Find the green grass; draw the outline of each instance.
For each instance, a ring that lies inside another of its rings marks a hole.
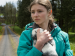
[[[22,29],[17,26],[13,27],[14,26],[11,26],[12,30],[14,27],[14,31],[18,34],[21,35],[21,34],[24,29],[25,28]]]
[[[71,32],[69,32],[69,38],[71,49],[72,51],[73,49],[73,53],[75,56],[75,33]]]
[[[0,36],[2,32],[2,26],[0,26]]]
[[[71,50],[73,50],[73,54],[75,55],[75,42],[70,42]]]
[[[0,14],[0,16],[2,15],[4,14]]]
[[[2,26],[0,26],[0,31],[2,28]]]

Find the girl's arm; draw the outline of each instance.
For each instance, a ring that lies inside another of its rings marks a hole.
[[[30,31],[28,30],[24,30],[26,31],[23,31],[20,37],[19,44],[17,51],[17,55],[20,56],[42,56],[42,52],[40,52],[37,48],[33,47],[31,43],[32,43],[32,39],[30,33]]]

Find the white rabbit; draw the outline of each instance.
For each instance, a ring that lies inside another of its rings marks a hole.
[[[55,41],[54,40],[50,40],[50,41],[46,43],[42,49],[42,50],[43,55],[41,56],[58,56],[57,51],[56,53],[56,48]],[[33,45],[37,44],[36,43],[37,38],[36,33],[37,35],[37,30],[38,28],[34,29],[32,31],[33,42]],[[41,27],[40,29],[40,33],[44,31]]]

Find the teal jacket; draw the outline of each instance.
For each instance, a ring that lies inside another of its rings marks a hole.
[[[42,56],[42,52],[41,52],[36,48],[33,46],[33,38],[31,37],[31,33],[33,28],[27,28],[32,25],[34,24],[32,23],[30,23],[26,25],[25,29],[22,33],[19,40],[19,43],[17,51],[17,55],[20,56]],[[62,31],[58,25],[56,23],[56,27],[50,32],[52,33],[50,33],[55,41],[56,47],[56,51],[58,55],[59,56],[64,56],[63,54],[65,54],[65,56],[72,56],[73,56],[73,52],[70,48],[69,37],[68,39],[68,34]]]

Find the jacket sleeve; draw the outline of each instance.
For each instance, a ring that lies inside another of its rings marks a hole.
[[[37,48],[33,47],[31,43],[32,43],[31,40],[30,32],[26,30],[24,31],[23,31],[20,37],[19,42],[18,48],[17,51],[17,56],[42,56],[42,52],[40,52]]]
[[[65,56],[73,56],[73,52],[70,48],[69,38],[67,33],[66,32],[66,36],[65,39],[66,37],[65,42]]]

